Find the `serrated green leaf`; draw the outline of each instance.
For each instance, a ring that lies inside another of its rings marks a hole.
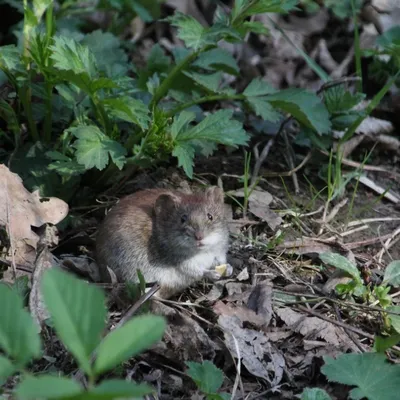
[[[182,143],[175,146],[173,150],[172,155],[178,159],[178,166],[183,168],[187,176],[191,179],[193,176],[194,157],[195,153],[194,149],[190,143]]]
[[[211,361],[206,360],[202,364],[195,362],[186,362],[186,364],[189,368],[186,372],[194,381],[200,390],[205,393],[216,393],[220,388],[223,382],[224,376],[222,370],[218,369]]]
[[[338,85],[340,86],[335,86],[326,90],[324,96],[325,104],[330,114],[341,112],[349,112],[352,108],[358,104],[365,98],[365,94],[361,93],[357,93],[353,94],[345,89],[342,85]]]
[[[68,129],[79,139],[72,145],[76,150],[77,161],[88,169],[95,167],[100,170],[104,169],[106,167],[110,156],[120,170],[126,162],[125,157],[127,153],[126,149],[119,143],[106,136],[97,126],[91,125],[82,125],[80,126]]]
[[[113,368],[122,362],[138,354],[149,347],[162,338],[165,328],[165,321],[163,317],[152,315],[141,315],[132,319],[119,328],[109,333],[100,344],[97,350],[97,357],[94,366],[94,370],[96,374],[100,374]]]
[[[21,57],[19,49],[14,45],[0,46],[0,69],[14,73],[17,72],[24,72],[21,61]]]
[[[40,376],[36,377],[30,376],[24,378],[22,382],[17,386],[16,391],[17,398],[20,400],[36,400],[40,398],[51,399],[58,399],[73,396],[83,392],[83,388],[74,380],[61,377],[46,375],[48,376]]]
[[[244,130],[242,125],[239,121],[231,119],[234,111],[226,109],[228,110],[220,110],[208,116],[200,122],[200,123],[184,132],[180,132],[176,137],[176,141],[179,143],[196,139],[209,141],[232,146],[243,145],[247,144],[249,138]]]
[[[386,351],[400,342],[400,335],[398,332],[397,334],[393,334],[387,337],[377,336],[375,336],[374,346],[373,347],[376,352],[381,353],[385,353]]]
[[[247,102],[250,106],[256,115],[260,116],[265,121],[275,122],[279,121],[282,117],[280,113],[275,110],[271,104],[262,97],[248,97]]]
[[[301,400],[330,400],[332,399],[325,390],[318,388],[305,388],[301,396]]]
[[[358,399],[367,398],[371,400],[398,400],[400,389],[400,366],[388,363],[385,355],[378,353],[364,353],[362,354],[342,354],[335,360],[329,357],[324,357],[325,364],[321,370],[327,377],[329,381],[332,381],[351,386],[357,386],[357,388],[350,390],[350,399]]]
[[[9,359],[1,355],[0,356],[0,385],[3,385],[7,378],[12,375],[16,372],[16,368],[15,367]]]
[[[263,96],[275,93],[278,91],[272,87],[269,83],[265,81],[261,78],[254,78],[246,88],[243,93],[246,97]]]
[[[194,72],[184,71],[184,74],[194,80],[196,83],[213,92],[217,92],[221,82],[223,73],[219,71],[209,74],[203,74]]]
[[[128,122],[134,123],[140,126],[143,130],[148,128],[150,122],[149,111],[148,107],[141,101],[128,96],[124,96],[116,98],[111,98],[103,100],[103,103],[107,111],[113,116]]]
[[[390,285],[395,287],[399,287],[400,285],[400,260],[395,260],[397,261],[392,261],[386,268],[383,281],[384,282]]]
[[[233,75],[237,75],[240,71],[236,61],[234,57],[227,51],[219,48],[215,48],[201,54],[193,64],[194,66],[206,69],[213,70],[221,70],[225,72],[229,73]]]
[[[359,271],[355,265],[353,264],[345,257],[335,253],[325,252],[327,253],[320,253],[319,258],[325,263],[329,265],[342,270],[346,272],[354,279],[358,282],[361,282],[361,276]]]
[[[182,111],[179,115],[175,117],[171,126],[171,136],[174,140],[182,131],[188,129],[189,124],[194,121],[196,117],[195,113],[187,111]]]
[[[38,327],[33,320],[30,314],[24,309],[22,299],[16,291],[1,283],[0,288],[0,348],[15,361],[17,366],[24,366],[34,358],[40,357],[41,349],[41,344],[40,337],[38,333]]]
[[[183,40],[186,46],[196,51],[202,47],[208,44],[214,44],[214,42],[207,41],[205,34],[205,29],[197,20],[192,17],[179,12],[177,12],[172,16],[165,19],[170,22],[172,26],[174,26],[178,28],[177,36],[182,40]]]
[[[390,321],[393,328],[398,333],[400,333],[400,315],[399,315],[388,313],[388,317]],[[400,306],[391,306],[387,307],[387,310],[395,313],[400,314]]]
[[[90,364],[90,360],[91,354],[100,342],[103,331],[105,327],[106,318],[105,297],[104,293],[98,288],[72,276],[72,275],[54,267],[45,272],[41,284],[42,291],[46,306],[52,318],[53,323],[58,335],[66,347],[73,355],[82,369],[90,376],[92,368]]]
[[[244,35],[250,32],[262,35],[268,35],[270,32],[268,28],[262,22],[258,21],[244,21],[242,25],[242,29],[245,31],[243,33]]]
[[[330,116],[325,106],[316,94],[300,89],[285,89],[274,94],[268,95],[268,100],[273,106],[281,109],[290,114],[305,126],[315,130],[320,134],[328,133],[331,128]]]
[[[50,47],[53,52],[51,56],[54,62],[54,66],[58,69],[72,72],[77,75],[81,74],[86,75],[90,78],[96,77],[97,73],[97,69],[96,60],[94,55],[86,45],[82,45],[73,39],[64,36],[54,37],[54,44]]]

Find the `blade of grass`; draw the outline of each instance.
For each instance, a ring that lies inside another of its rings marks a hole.
[[[355,6],[355,0],[351,0],[352,14],[353,18],[354,30],[354,42],[355,60],[356,74],[359,79],[356,83],[356,88],[358,92],[362,92],[362,81],[361,58],[361,52],[359,35],[358,18],[358,17]]]

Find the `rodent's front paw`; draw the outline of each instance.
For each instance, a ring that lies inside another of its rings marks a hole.
[[[233,267],[229,264],[221,264],[223,265],[218,265],[216,266],[212,269],[205,271],[204,276],[204,277],[213,281],[217,281],[223,277],[228,277],[232,275],[233,271]]]
[[[213,282],[217,281],[221,279],[221,274],[217,271],[213,269],[211,270],[209,270],[205,271],[203,276],[204,278],[209,280]]]

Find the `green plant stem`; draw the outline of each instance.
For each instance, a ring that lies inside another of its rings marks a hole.
[[[215,95],[203,97],[186,103],[184,103],[169,111],[166,114],[167,117],[171,117],[183,110],[197,104],[200,104],[208,102],[226,100],[245,100],[245,96],[242,94],[228,95],[230,94],[222,94],[220,95]]]
[[[108,117],[108,115],[105,109],[96,95],[91,95],[91,99],[94,105],[99,118],[101,123],[102,123],[104,129],[107,136],[110,136],[111,132],[110,131],[110,121]]]
[[[156,90],[150,103],[150,110],[157,106],[160,101],[166,94],[172,85],[174,81],[181,71],[188,65],[197,58],[200,54],[213,48],[215,46],[205,46],[205,47],[197,51],[190,54],[174,67]]]
[[[44,124],[44,139],[47,144],[51,141],[52,125],[52,107],[53,85],[48,82],[47,81],[45,85],[46,95],[46,110]]]
[[[46,11],[46,30],[47,40],[48,40],[53,36],[54,32],[54,24],[53,15],[54,7],[54,3],[52,2],[49,6]]]
[[[358,23],[358,19],[355,6],[355,0],[351,0],[351,4],[353,17],[354,31],[354,41],[355,57],[356,71],[356,75],[361,79],[356,82],[356,87],[358,92],[362,92],[362,79],[361,56],[361,52],[359,34]]]
[[[31,100],[31,89],[29,85],[30,85],[30,81],[29,81],[26,86],[20,89],[19,94],[20,100],[23,106],[28,125],[32,138],[35,142],[40,140],[38,132],[33,116]]]

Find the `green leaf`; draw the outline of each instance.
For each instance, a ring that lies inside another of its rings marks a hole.
[[[72,145],[76,148],[76,153],[77,161],[88,169],[95,167],[100,170],[104,169],[107,165],[110,157],[119,169],[122,169],[125,162],[126,149],[122,145],[106,136],[97,126],[91,125],[82,125],[80,126],[68,129],[79,139]]]
[[[154,389],[150,386],[145,384],[139,384],[122,380],[113,379],[111,380],[106,380],[102,381],[99,385],[92,389],[87,394],[88,400],[92,398],[99,399],[103,399],[128,398],[141,398],[146,395],[154,393]]]
[[[178,166],[183,168],[187,176],[191,179],[193,176],[193,171],[195,151],[193,147],[188,143],[182,143],[175,146],[173,150],[172,155],[178,159]]]
[[[149,56],[147,60],[147,70],[150,70],[152,72],[166,72],[171,64],[171,59],[165,53],[162,47],[157,43],[152,48],[150,52]]]
[[[20,126],[17,115],[16,114],[14,110],[8,103],[1,99],[0,100],[0,118],[4,120],[7,124],[7,129],[13,132],[16,143],[17,142],[19,138],[20,134]]]
[[[202,364],[195,362],[186,362],[186,364],[189,368],[187,371],[187,373],[194,381],[200,390],[205,393],[216,393],[220,388],[223,382],[224,376],[222,371],[218,368],[211,362],[206,360]]]
[[[197,20],[192,17],[179,12],[175,12],[173,16],[167,18],[166,20],[170,22],[172,26],[174,26],[178,28],[177,36],[182,40],[183,40],[186,46],[196,51],[202,47],[207,44],[214,44],[214,42],[207,41],[205,34],[205,29]]]
[[[301,400],[330,400],[332,399],[325,390],[318,388],[305,388],[301,396]]]
[[[210,70],[221,70],[225,72],[229,73],[233,75],[239,75],[240,70],[235,59],[228,51],[218,48],[207,51],[201,54],[193,64],[194,66]]]
[[[278,91],[272,87],[269,83],[265,81],[261,78],[254,78],[246,88],[243,93],[246,97],[263,96],[275,93]]]
[[[103,100],[103,103],[107,111],[113,116],[117,118],[121,119],[125,121],[134,123],[140,126],[143,130],[148,128],[150,122],[149,111],[148,107],[141,101],[128,96],[124,96],[117,98],[111,98]]]
[[[342,270],[348,273],[352,278],[358,282],[361,282],[361,276],[359,271],[355,265],[353,264],[345,257],[335,253],[325,252],[327,253],[320,253],[319,258],[325,263],[334,267]]]
[[[365,353],[363,354],[342,354],[335,360],[329,357],[324,357],[325,364],[321,370],[327,376],[328,380],[351,386],[357,386],[357,388],[350,390],[350,399],[358,399],[367,398],[371,400],[398,400],[400,388],[400,366],[391,364],[387,362],[385,355],[378,353]]]
[[[394,26],[383,33],[376,39],[376,43],[380,46],[384,47],[399,46],[400,46],[400,25],[396,25]]]
[[[51,56],[54,62],[54,66],[58,69],[72,72],[77,75],[81,74],[86,75],[91,78],[94,78],[97,74],[97,69],[96,60],[94,55],[87,46],[82,45],[73,39],[64,36],[54,37],[54,44],[51,48],[53,52]]]
[[[42,291],[46,305],[51,315],[53,323],[58,335],[68,350],[73,354],[81,368],[89,375],[91,374],[90,356],[99,343],[105,326],[106,317],[105,298],[104,294],[100,289],[56,268],[53,268],[45,272],[42,282]]]
[[[184,71],[183,73],[187,76],[194,80],[196,83],[213,92],[217,92],[221,82],[222,76],[223,73],[219,71],[214,73],[208,74],[204,74],[193,72]]]
[[[36,17],[39,22],[47,9],[53,2],[53,0],[33,0],[33,10]]]
[[[397,261],[393,261],[388,265],[387,265],[384,276],[383,282],[388,284],[394,287],[399,287],[400,285],[400,260],[395,260]]]
[[[22,299],[15,290],[11,289],[4,284],[0,284],[0,348],[15,361],[17,366],[24,366],[34,358],[39,358],[41,351],[41,344],[40,337],[38,333],[38,327],[27,310],[24,309]]]
[[[182,131],[188,129],[189,124],[194,121],[196,117],[195,113],[187,111],[182,111],[179,115],[175,117],[171,126],[171,135],[174,140]]]
[[[281,118],[281,114],[275,110],[271,104],[262,97],[247,97],[247,101],[249,105],[257,116],[260,116],[263,120],[273,122],[278,122]]]
[[[21,58],[19,49],[14,45],[0,46],[0,69],[13,73],[18,72],[24,72],[21,62]]]
[[[400,333],[400,315],[392,314],[388,313],[388,317],[390,321],[393,328],[398,333]],[[396,312],[394,313],[400,314],[400,306],[389,306],[388,308],[387,306],[387,311]]]
[[[397,334],[393,334],[387,337],[377,336],[375,336],[374,346],[373,347],[376,352],[381,353],[385,353],[386,351],[400,342],[400,335],[398,332]]]
[[[17,398],[20,400],[36,400],[40,398],[44,399],[61,399],[59,398],[74,396],[83,392],[83,388],[74,380],[61,377],[47,375],[38,377],[28,376],[17,386],[16,391]]]
[[[94,370],[97,375],[109,370],[121,363],[138,354],[149,347],[162,338],[165,328],[165,319],[159,316],[149,315],[144,315],[133,318],[121,327],[113,331],[106,336],[97,349],[97,358],[94,365]]]
[[[348,112],[365,98],[365,94],[361,93],[357,93],[353,94],[345,89],[342,85],[338,85],[330,88],[326,90],[324,94],[324,98],[327,109],[329,113]]]
[[[1,355],[0,356],[0,385],[3,385],[7,378],[12,375],[16,372],[16,368],[15,367],[9,359]]]
[[[226,109],[227,110],[220,110],[208,116],[200,122],[200,123],[184,132],[180,132],[175,138],[178,143],[195,139],[200,139],[232,146],[243,145],[247,144],[249,138],[244,130],[242,125],[239,121],[231,119],[234,111]]]
[[[313,129],[320,134],[328,133],[331,128],[330,116],[325,106],[318,97],[314,93],[308,92],[302,89],[286,89],[267,96],[267,100],[274,106],[290,114],[305,126]]]

